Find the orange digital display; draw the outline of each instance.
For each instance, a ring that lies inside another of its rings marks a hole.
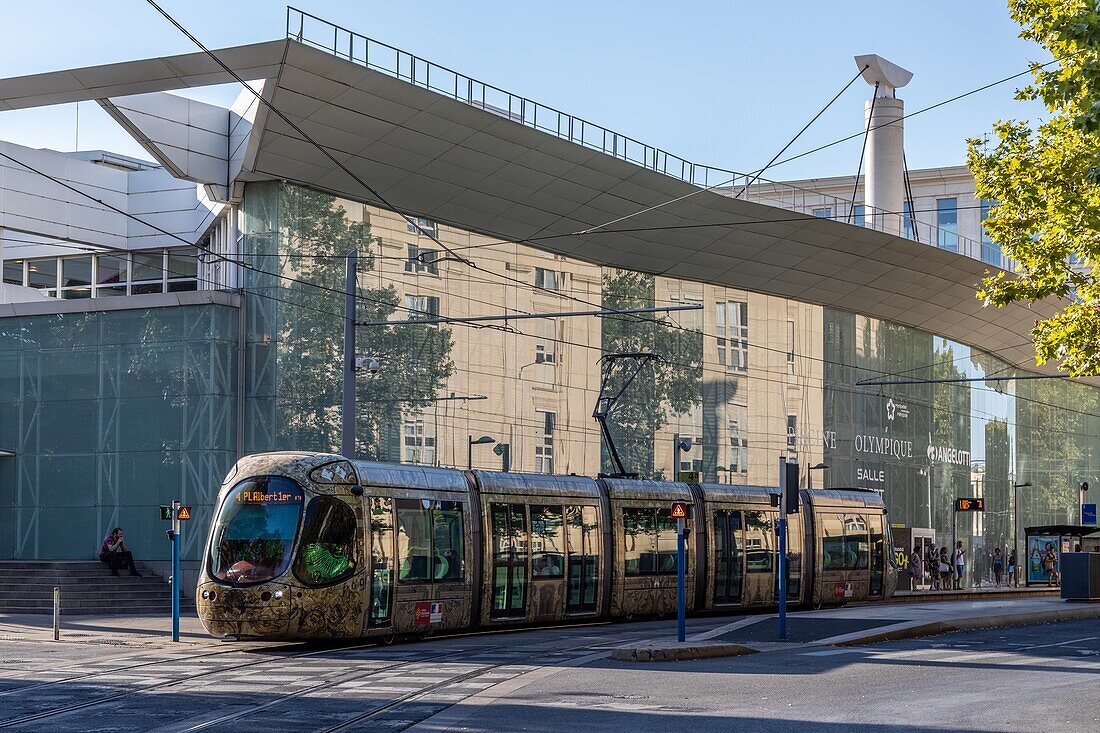
[[[980,511],[984,511],[984,499],[979,497],[973,498],[958,498],[955,502],[955,510],[959,512]]]

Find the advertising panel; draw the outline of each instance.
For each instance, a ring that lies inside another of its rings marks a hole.
[[[1048,549],[1054,549],[1057,559],[1055,565],[1056,572],[1060,558],[1060,538],[1055,535],[1040,535],[1038,536],[1028,536],[1027,541],[1027,583],[1046,583],[1048,578],[1047,573],[1043,566],[1043,559]]]

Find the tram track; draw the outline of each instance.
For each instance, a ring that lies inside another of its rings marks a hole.
[[[25,724],[92,708],[134,696],[179,685],[197,679],[267,664],[313,656],[332,651],[331,647],[269,659],[257,660],[199,672],[182,678],[172,679],[135,689],[126,690],[111,694],[45,711],[7,720],[0,720],[0,729],[14,728]],[[338,647],[339,652],[377,646],[377,641],[368,643]],[[199,656],[217,656],[224,654],[241,653],[241,650],[227,650]],[[113,673],[110,671],[96,672],[89,676],[98,677]],[[164,665],[164,659],[157,662]],[[42,683],[46,685],[53,683]]]

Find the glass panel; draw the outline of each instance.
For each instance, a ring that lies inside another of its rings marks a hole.
[[[730,511],[729,516],[729,533],[727,537],[729,552],[729,601],[739,602],[742,596],[743,576],[743,551],[744,541],[742,515],[741,511]]]
[[[167,288],[167,292],[186,292],[198,290],[198,282],[195,280],[183,280],[181,281],[169,281]]]
[[[744,537],[746,560],[746,573],[765,573],[772,572],[775,552],[774,546],[773,515],[760,511],[745,511],[744,516],[745,533]]]
[[[57,288],[57,262],[56,258],[41,260],[32,260],[28,261],[27,272],[27,286],[35,288]]]
[[[564,553],[565,549],[563,511],[562,507],[531,506],[532,541],[532,575],[537,578],[562,578],[564,574]]]
[[[370,525],[372,564],[372,577],[370,623],[378,625],[386,623],[390,620],[392,610],[393,574],[393,509],[392,500],[385,498],[371,498],[370,503]]]
[[[678,557],[677,548],[677,521],[672,518],[670,509],[658,509],[657,514],[657,549],[658,553],[657,572],[661,574],[674,574],[678,573],[677,562]]]
[[[96,291],[96,297],[101,297],[124,296],[127,294],[127,286],[123,285],[119,286],[97,286]]]
[[[86,286],[91,285],[92,277],[92,258],[88,256],[86,257],[74,257],[62,259],[62,287],[69,287]]]
[[[442,501],[434,502],[433,517],[434,557],[434,579],[438,581],[464,581],[464,546],[463,523],[463,505],[459,502]]]
[[[343,501],[330,497],[316,497],[311,500],[308,506],[295,569],[296,574],[306,585],[324,585],[335,582],[351,574],[356,566],[355,550],[356,530],[356,521],[354,513]]]
[[[132,280],[136,281],[161,280],[163,276],[163,253],[159,252],[135,253],[132,255],[133,259]]]
[[[656,535],[655,514],[653,509],[644,508],[642,509],[623,509],[623,521],[625,546],[624,559],[624,571],[626,576],[650,575],[654,573],[656,562],[656,549],[655,545]]]
[[[881,595],[883,591],[883,578],[885,562],[885,546],[883,530],[883,519],[881,515],[869,517],[871,546],[871,576],[869,594],[873,596]]]
[[[844,519],[845,541],[845,569],[852,570],[867,570],[869,566],[869,560],[870,550],[867,521],[862,515],[846,515]]]
[[[724,510],[717,510],[714,515],[714,550],[715,554],[714,601],[719,602],[726,599],[728,595],[728,551],[726,541],[726,537],[728,530],[728,512]]]
[[[63,290],[61,292],[62,298],[67,299],[74,299],[91,298],[91,287],[85,288],[75,288]]]
[[[395,501],[397,510],[398,530],[398,579],[404,582],[426,582],[430,580],[431,551],[430,542],[431,537],[430,526],[429,501],[422,500],[399,499]]]
[[[958,252],[957,213],[957,200],[953,198],[937,199],[937,242],[938,246],[953,252]]]
[[[512,556],[511,580],[509,610],[522,612],[525,607],[528,547],[526,511],[524,505],[511,505],[509,523],[515,549]]]
[[[822,537],[822,568],[827,571],[839,571],[844,569],[846,564],[843,522],[841,515],[831,514],[820,514]]]
[[[212,532],[209,573],[216,579],[237,584],[261,583],[280,576],[288,566],[304,499],[302,488],[292,480],[282,477],[252,477],[241,482],[231,491],[220,510]]]
[[[24,282],[23,275],[23,260],[5,260],[3,266],[3,283],[8,284],[22,286]]]
[[[135,295],[161,293],[163,292],[163,284],[159,281],[155,282],[145,283],[133,283],[131,287],[131,293]]]
[[[168,276],[171,279],[188,278],[197,278],[198,268],[197,258],[192,250],[169,250],[168,257]]]
[[[787,592],[788,598],[799,598],[801,591],[802,557],[802,544],[796,539],[802,537],[801,526],[801,517],[797,515],[791,515],[787,517],[786,534],[787,568]]]
[[[124,257],[109,255],[97,256],[97,272],[96,279],[97,283],[103,285],[125,283],[128,278],[128,260]]]

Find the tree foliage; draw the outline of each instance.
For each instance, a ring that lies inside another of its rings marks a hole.
[[[609,415],[608,423],[626,470],[647,477],[663,477],[665,473],[654,466],[654,442],[656,432],[667,423],[671,414],[684,414],[700,402],[702,374],[702,333],[676,327],[666,316],[650,314],[637,317],[603,317],[602,322],[602,349],[605,354],[627,352],[651,352],[660,359],[643,368]],[[623,270],[605,270],[603,277],[603,307],[608,308],[628,308],[651,307],[655,304],[655,281],[652,275]],[[616,393],[632,368],[614,374],[607,391]],[[606,449],[602,459],[603,470],[608,473],[616,470]]]
[[[280,416],[285,430],[299,449],[339,451],[343,330],[343,297],[329,289],[343,292],[345,264],[341,256],[355,249],[359,253],[357,321],[407,320],[411,315],[401,309],[400,297],[393,285],[375,288],[363,287],[364,274],[375,268],[369,225],[349,218],[341,203],[329,194],[303,187],[284,185],[281,191],[281,227],[285,233],[283,274],[295,279],[280,281],[280,298],[298,305],[276,304],[285,315],[280,318]],[[361,372],[357,378],[356,454],[361,457],[377,460],[400,460],[401,419],[431,404],[453,370],[450,330],[429,325],[359,327],[357,334],[357,353],[377,358],[381,366],[376,376]]]
[[[1050,119],[1034,127],[1026,121],[999,121],[993,128],[998,143],[986,153],[980,140],[968,140],[968,164],[975,177],[977,195],[997,202],[984,225],[990,237],[1001,245],[1005,255],[1019,262],[1016,276],[1001,272],[986,278],[977,296],[989,305],[1002,306],[1019,301],[1036,301],[1055,296],[1071,300],[1058,314],[1038,322],[1032,332],[1038,362],[1059,361],[1061,368],[1075,376],[1100,374],[1100,159],[1100,13],[1094,3],[1083,0],[1009,0],[1010,15],[1023,27],[1020,36],[1048,49],[1056,61],[1049,65],[1032,64],[1034,83],[1016,93],[1019,100],[1040,100],[1050,112]]]

